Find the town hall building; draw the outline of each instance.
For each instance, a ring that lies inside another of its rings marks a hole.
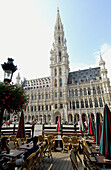
[[[111,99],[110,84],[109,78],[107,76],[107,70],[105,67],[105,62],[100,54],[100,60],[98,64],[98,67],[75,71],[70,72],[69,60],[69,56],[67,50],[67,42],[64,33],[63,25],[60,16],[59,9],[57,9],[57,15],[56,22],[54,30],[54,41],[52,45],[52,48],[50,52],[50,73],[49,77],[45,77],[28,80],[27,79],[23,82],[22,87],[26,92],[29,96],[29,103],[25,112],[25,122],[29,121],[30,123],[34,120],[40,121],[42,123],[49,123],[56,124],[59,115],[61,117],[61,121],[65,121],[72,122],[80,120],[80,116],[84,116],[87,121],[90,114],[95,118],[96,113],[99,113],[102,119],[104,105],[105,103],[109,104]],[[20,79],[18,75],[17,80],[18,84]]]

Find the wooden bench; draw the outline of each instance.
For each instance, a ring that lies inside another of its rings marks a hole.
[[[2,127],[1,130],[1,135],[6,136],[12,135],[16,135],[17,133],[18,127],[15,126],[15,123],[13,127]],[[30,138],[32,136],[33,138],[34,130],[34,126],[33,125],[31,126],[25,126],[25,130],[26,136],[27,134]]]
[[[83,132],[79,130],[79,127],[76,127],[76,128],[72,126],[73,127],[67,126],[62,125],[62,137],[63,135],[66,136],[72,136],[85,137],[83,136],[89,137],[90,136],[95,137],[93,135],[89,135],[87,132]]]
[[[49,125],[43,125],[42,131],[42,135],[44,136],[51,135],[58,136],[56,135],[61,135],[61,137],[64,136],[75,136],[82,137],[86,136],[87,137],[91,136],[93,137],[95,136],[90,135],[86,132],[81,132],[79,129],[79,127],[76,127],[72,125],[73,126],[69,125],[61,125],[61,130],[59,133],[57,130],[57,126]]]
[[[57,129],[57,127],[52,125],[51,126],[47,125],[43,125],[42,130],[42,134],[44,137],[50,135],[55,135],[53,136],[61,135],[61,131],[58,132]]]

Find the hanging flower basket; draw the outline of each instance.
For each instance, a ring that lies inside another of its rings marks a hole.
[[[22,88],[17,86],[17,85],[10,84],[6,82],[0,82],[0,108],[4,110],[5,109],[9,112],[16,112],[16,113],[22,110],[22,109],[26,109],[27,103],[28,105],[28,97],[23,89],[20,89]]]

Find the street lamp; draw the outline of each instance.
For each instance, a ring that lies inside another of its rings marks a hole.
[[[4,64],[1,64],[2,68],[4,71],[4,82],[8,81],[6,82],[10,83],[11,82],[13,74],[17,69],[17,65],[16,67],[13,63],[14,60],[12,58],[8,58],[8,62],[6,64],[4,61]]]

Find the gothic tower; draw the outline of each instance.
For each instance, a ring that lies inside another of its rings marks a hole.
[[[64,32],[63,25],[61,21],[61,18],[59,13],[59,9],[57,9],[57,15],[55,27],[54,32],[54,39],[53,46],[50,53],[51,54],[50,61],[50,65],[51,83],[51,90],[52,90],[51,94],[52,94],[51,98],[54,104],[55,99],[55,96],[57,96],[56,99],[57,99],[56,106],[58,109],[62,107],[63,107],[61,102],[66,103],[65,101],[67,101],[67,88],[68,74],[70,70],[69,65],[69,56],[67,52],[67,49],[66,40],[64,36]],[[63,99],[64,101],[64,102],[62,101]],[[52,106],[55,107],[54,105]]]

